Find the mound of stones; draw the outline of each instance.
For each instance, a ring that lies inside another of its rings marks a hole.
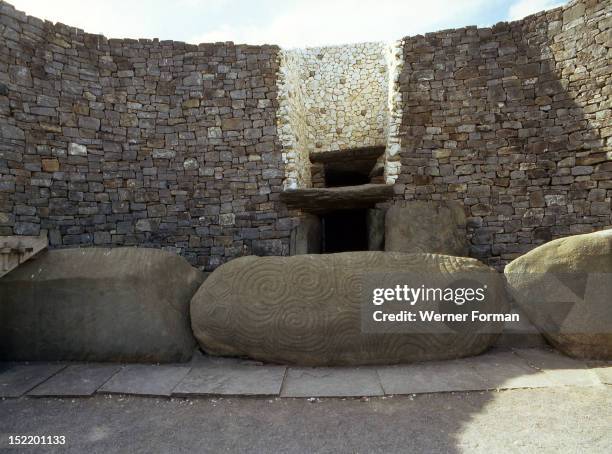
[[[0,279],[0,360],[70,360],[160,362],[183,361],[191,358],[195,344],[189,321],[189,301],[204,280],[203,274],[178,255],[156,249],[134,248],[84,248],[47,251],[30,260]]]
[[[612,360],[612,229],[589,234],[571,236],[549,242],[512,261],[504,270],[510,292],[518,305],[551,344],[564,353],[577,358]]]
[[[264,361],[311,366],[385,364],[457,358],[481,353],[494,343],[503,323],[461,324],[437,330],[430,324],[418,333],[408,324],[401,324],[401,329],[371,331],[363,316],[369,313],[369,285],[393,281],[394,276],[410,276],[414,273],[433,280],[441,288],[468,279],[477,280],[485,276],[491,297],[479,306],[481,311],[502,313],[507,307],[503,276],[474,259],[431,254],[410,254],[375,251],[281,257],[245,257],[233,260],[216,269],[193,297],[191,304],[191,317],[194,334],[203,350],[212,355],[245,356]],[[455,308],[469,313],[473,308],[466,304]],[[419,286],[423,280],[413,279]],[[403,308],[409,310],[412,306],[404,304]]]

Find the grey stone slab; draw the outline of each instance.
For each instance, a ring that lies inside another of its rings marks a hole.
[[[118,372],[100,388],[98,389],[98,393],[131,394],[138,395],[161,396],[170,396],[175,386],[186,376],[191,367],[172,366],[164,365],[160,366],[152,365],[129,365],[124,367]]]
[[[474,357],[461,360],[467,367],[471,368],[485,379],[486,389],[538,388],[554,386],[557,384],[552,381],[542,372],[535,368],[530,366],[525,360],[512,352],[506,351],[494,352]]]
[[[410,394],[442,392],[476,391],[481,390],[519,388],[531,388],[555,386],[553,381],[543,373],[532,367],[525,361],[511,352],[494,352],[474,357],[454,360],[398,366],[380,367],[378,371],[383,388],[387,394]]]
[[[193,356],[189,364],[192,367],[208,367],[216,365],[237,366],[260,366],[264,364],[263,362],[249,359],[233,357],[219,357],[206,355],[198,351]]]
[[[19,397],[46,380],[63,369],[66,365],[58,364],[16,364],[6,368],[0,372],[0,397]]]
[[[116,373],[120,370],[120,365],[86,364],[78,364],[69,366],[41,384],[37,386],[28,393],[29,396],[90,396]]]
[[[547,344],[544,338],[528,319],[526,315],[520,309],[512,308],[511,313],[519,315],[519,320],[505,322],[502,334],[495,343],[495,347],[508,348],[546,348]]]
[[[174,388],[173,395],[177,396],[200,395],[235,395],[266,396],[279,395],[287,367],[281,366],[263,366],[253,362],[227,358],[203,359],[198,361],[184,379]]]
[[[571,358],[550,350],[538,349],[514,349],[515,353],[526,361],[531,366],[541,370],[550,380],[559,385],[590,386],[599,384],[600,381],[596,373],[588,368],[585,362]]]
[[[601,383],[609,385],[612,385],[612,366],[607,366],[609,367],[601,367],[593,370],[594,372],[598,377]]]
[[[334,397],[357,396],[380,396],[384,394],[377,372],[375,368],[331,368],[324,367],[320,368],[288,368],[281,393],[281,397]]]
[[[489,388],[485,379],[475,371],[467,366],[462,360],[452,360],[452,361],[381,367],[377,368],[385,394],[413,394],[443,392],[465,391],[484,390]]]

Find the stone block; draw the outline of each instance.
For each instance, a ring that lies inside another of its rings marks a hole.
[[[556,239],[536,248],[511,262],[504,270],[510,291],[519,306],[550,343],[562,352],[577,358],[604,359],[612,360],[612,308],[609,303],[612,293],[612,229],[598,232]]]
[[[462,206],[454,202],[433,202],[413,201],[411,202],[397,202],[387,210],[385,221],[385,251],[412,252],[425,252],[461,256],[467,255],[466,218]]]
[[[191,320],[194,333],[201,347],[210,354],[224,356],[247,356],[261,361],[309,366],[383,364],[454,358],[482,353],[494,342],[502,328],[502,324],[470,325],[469,332],[414,332],[409,329],[401,332],[369,333],[362,329],[361,310],[363,298],[361,289],[365,286],[368,273],[416,272],[439,279],[439,285],[457,278],[458,273],[470,272],[490,277],[487,309],[480,307],[483,312],[502,312],[507,305],[502,281],[497,273],[473,259],[430,254],[411,254],[380,252],[350,252],[338,254],[300,255],[288,257],[244,257],[227,262],[212,273],[194,296],[191,303]]]
[[[188,305],[190,299],[203,280],[203,274],[180,257],[165,251],[142,248],[89,248],[56,250],[43,252],[0,279],[0,358],[7,360],[79,360],[102,361],[184,361],[191,357],[194,342],[189,323]]]

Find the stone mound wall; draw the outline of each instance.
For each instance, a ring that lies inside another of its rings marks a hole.
[[[398,199],[457,200],[464,203],[470,229],[471,255],[499,267],[539,244],[561,236],[590,232],[612,224],[612,99],[612,69],[610,65],[612,41],[612,1],[572,1],[564,7],[533,15],[516,22],[498,24],[490,28],[469,27],[406,38],[404,42],[404,66],[400,78],[403,109],[401,132],[401,174],[397,182]]]
[[[295,168],[287,157],[286,143],[279,135],[279,49],[275,46],[248,46],[229,43],[191,45],[179,42],[150,40],[116,40],[27,16],[0,0],[0,235],[34,235],[48,230],[51,247],[143,245],[170,249],[183,255],[191,264],[210,270],[232,258],[247,254],[288,255],[291,230],[300,219],[277,199],[288,179],[308,181],[309,168]],[[611,1],[576,0],[560,8],[488,28],[470,27],[405,38],[387,79],[389,111],[387,130],[387,181],[394,182],[397,199],[457,200],[465,204],[472,255],[498,267],[541,243],[564,235],[589,232],[612,224],[611,66],[610,61],[612,6]],[[289,111],[293,123],[303,121],[305,112]],[[308,141],[306,129],[292,132]]]
[[[0,235],[36,235],[42,230],[48,231],[51,247],[140,245],[165,248],[178,252],[195,265],[210,270],[228,259],[249,253],[287,254],[292,220],[277,200],[285,173],[276,131],[278,47],[272,46],[250,46],[227,43],[192,45],[174,41],[111,39],[30,17],[0,1]]]

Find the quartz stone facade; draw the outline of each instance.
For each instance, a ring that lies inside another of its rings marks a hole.
[[[286,188],[310,187],[310,169],[308,157],[311,153],[376,146],[385,147],[389,136],[389,83],[390,47],[382,43],[361,43],[349,45],[289,50],[281,51],[279,94],[279,128],[287,165]]]

